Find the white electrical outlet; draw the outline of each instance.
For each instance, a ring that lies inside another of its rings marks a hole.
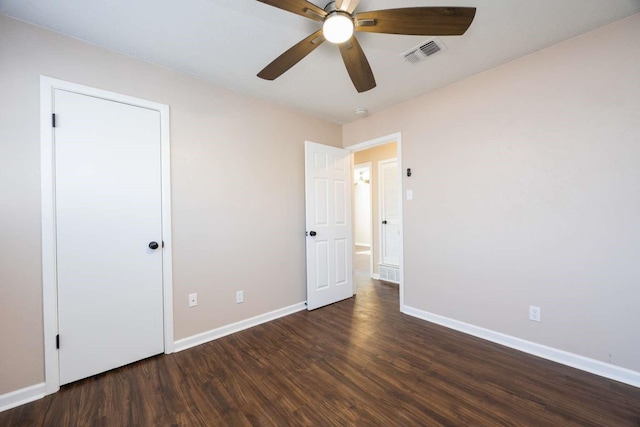
[[[189,294],[189,299],[188,306],[190,307],[194,307],[198,305],[197,298],[197,293],[191,293],[193,294]]]
[[[243,291],[241,290],[236,292],[236,303],[239,304],[244,302],[244,300]]]
[[[529,319],[532,321],[540,322],[541,320],[541,308],[539,307],[530,305],[529,308]]]

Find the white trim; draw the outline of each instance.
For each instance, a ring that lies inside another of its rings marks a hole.
[[[403,236],[404,224],[404,194],[403,183],[402,136],[401,132],[398,132],[345,147],[346,150],[353,152],[360,151],[380,145],[396,142],[397,152],[397,157],[399,172],[399,188],[401,195],[399,198],[400,233],[399,274],[399,299],[400,311],[404,312],[405,308],[404,301],[404,240]],[[372,274],[373,279],[379,280],[379,275]]]
[[[260,315],[198,334],[179,340],[174,343],[174,351],[178,352],[215,340],[234,333],[242,331],[261,324],[266,323],[297,312],[306,310],[307,307],[305,302],[301,302],[290,306],[279,309]]]
[[[58,352],[55,347],[55,337],[58,332],[58,327],[56,267],[55,214],[54,149],[53,129],[51,125],[51,118],[54,111],[53,98],[54,90],[59,89],[128,104],[160,112],[161,127],[162,187],[162,229],[164,245],[163,256],[164,333],[165,353],[173,353],[173,311],[171,209],[170,174],[170,146],[169,107],[166,105],[52,78],[40,75],[40,118],[41,152],[41,198],[42,220],[42,262],[45,375],[45,393],[50,394],[59,390],[59,375]]]
[[[0,412],[11,409],[24,404],[43,398],[45,395],[45,383],[41,383],[30,386],[0,395]]]
[[[162,192],[161,196],[162,200],[162,213],[163,259],[163,292],[164,314],[164,354],[170,354],[174,352],[174,333],[173,310],[173,288],[172,233],[171,188],[171,166],[170,161],[171,157],[170,148],[170,113],[168,105],[156,104],[160,108],[161,120],[161,166],[162,170],[161,181]]]
[[[360,246],[370,248],[371,246],[370,244],[360,243],[356,242],[355,245],[356,246]]]
[[[589,358],[522,339],[449,318],[411,307],[405,306],[404,313],[411,316],[477,337],[555,362],[613,380],[640,388],[640,372],[638,372]]]
[[[401,138],[401,132],[395,133],[373,139],[345,147],[345,149],[353,152],[365,150],[379,145],[383,145],[387,143],[394,142],[400,142]]]
[[[380,280],[380,276],[379,274],[375,274],[375,273],[371,275],[371,278],[375,280]]]
[[[55,239],[55,219],[54,174],[53,161],[54,157],[53,146],[53,129],[50,122],[53,106],[53,84],[41,75],[40,82],[40,94],[41,172],[42,258],[43,302],[43,320],[45,376],[45,393],[50,394],[59,390],[59,382],[58,353],[55,347],[55,337],[57,333],[57,298],[56,265],[57,265]]]

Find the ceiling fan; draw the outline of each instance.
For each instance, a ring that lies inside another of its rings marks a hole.
[[[258,1],[323,23],[323,27],[286,51],[258,73],[258,77],[268,80],[274,80],[295,65],[325,41],[337,44],[349,75],[357,91],[361,93],[376,87],[375,79],[367,59],[355,36],[354,31],[392,34],[442,36],[461,35],[465,33],[474,19],[476,8],[470,7],[415,7],[354,13],[360,0],[337,0],[329,2],[323,9],[305,0],[258,0]]]

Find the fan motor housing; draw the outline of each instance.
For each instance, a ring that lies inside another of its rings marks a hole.
[[[338,10],[335,5],[335,1],[330,1],[324,8],[324,10],[329,14],[333,13],[331,12],[335,12]]]

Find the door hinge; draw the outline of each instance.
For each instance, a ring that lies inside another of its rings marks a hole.
[[[56,349],[59,349],[60,347],[60,339],[59,335],[60,334],[56,335]]]
[[[52,114],[52,127],[55,128],[56,126],[56,114],[54,114],[56,113]]]

